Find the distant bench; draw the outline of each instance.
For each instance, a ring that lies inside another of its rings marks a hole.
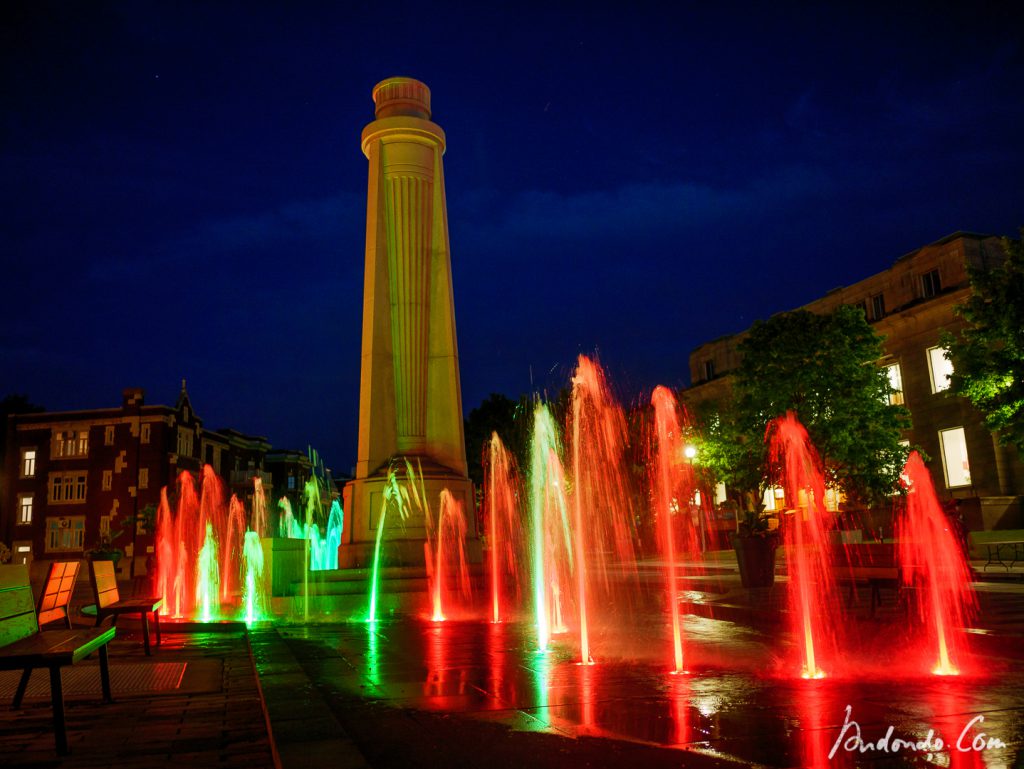
[[[837,581],[841,584],[848,584],[850,588],[848,603],[852,603],[858,584],[866,584],[870,592],[870,616],[874,617],[876,608],[881,604],[881,590],[886,589],[894,590],[899,600],[903,586],[903,581],[900,566],[897,561],[895,544],[889,543],[849,543],[833,545],[833,560]]]
[[[33,668],[47,668],[49,672],[56,747],[59,754],[68,753],[61,671],[62,667],[76,664],[94,652],[99,651],[99,665],[103,699],[107,702],[111,701],[107,645],[115,636],[116,628],[76,630],[68,629],[39,631],[27,565],[0,566],[0,670],[23,670],[13,701],[14,708],[20,708]]]

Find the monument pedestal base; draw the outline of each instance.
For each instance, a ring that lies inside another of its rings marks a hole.
[[[379,519],[383,509],[386,475],[350,481],[343,490],[343,507],[346,512],[345,528],[339,552],[339,569],[372,567]],[[410,497],[407,519],[402,519],[395,504],[390,504],[385,517],[381,553],[382,566],[424,566],[427,531],[424,512],[412,502],[412,490],[408,489]],[[423,494],[431,516],[436,526],[440,509],[440,494],[446,488],[461,506],[466,519],[466,558],[471,563],[479,563],[482,559],[482,548],[477,533],[472,483],[469,479],[445,474],[431,474],[425,470],[423,478],[415,480],[417,493]],[[405,487],[411,482],[404,477],[398,482]]]

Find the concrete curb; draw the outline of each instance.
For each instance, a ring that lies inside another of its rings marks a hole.
[[[248,638],[267,724],[275,765],[279,769],[315,769],[320,766],[335,769],[369,769],[370,765],[355,744],[335,718],[329,705],[312,683],[276,629],[267,628],[250,631]]]

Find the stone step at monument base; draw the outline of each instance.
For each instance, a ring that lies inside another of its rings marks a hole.
[[[368,610],[368,591],[328,594],[309,594],[307,613],[306,600],[301,594],[270,598],[271,611],[276,618],[287,623],[320,622],[365,622]],[[432,602],[424,581],[422,589],[416,590],[412,589],[387,592],[383,589],[377,594],[377,617],[382,620],[395,616],[421,616],[428,621],[432,610]],[[481,581],[478,585],[474,580],[472,600],[467,604],[460,599],[458,606],[446,607],[445,613],[453,619],[483,617],[486,609],[487,597]]]
[[[373,571],[365,568],[311,572],[308,583],[302,580],[291,582],[288,593],[291,596],[301,596],[308,590],[309,595],[314,596],[355,594],[364,596],[368,594]],[[378,593],[428,592],[429,582],[425,569],[413,567],[393,567],[381,569],[378,578],[379,582]],[[473,591],[484,589],[484,573],[481,564],[469,565],[469,574]],[[450,575],[445,579],[447,589],[454,590],[458,588],[457,581],[454,575]]]

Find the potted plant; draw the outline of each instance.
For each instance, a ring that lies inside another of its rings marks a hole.
[[[100,543],[95,547],[85,552],[86,557],[92,561],[98,561],[105,560],[112,561],[116,565],[125,552],[122,549],[113,545],[112,542],[113,537],[109,534],[101,535]]]
[[[774,584],[775,553],[779,543],[778,531],[769,528],[769,518],[754,510],[745,513],[733,538],[733,547],[736,553],[742,586],[749,588],[769,587]]]

